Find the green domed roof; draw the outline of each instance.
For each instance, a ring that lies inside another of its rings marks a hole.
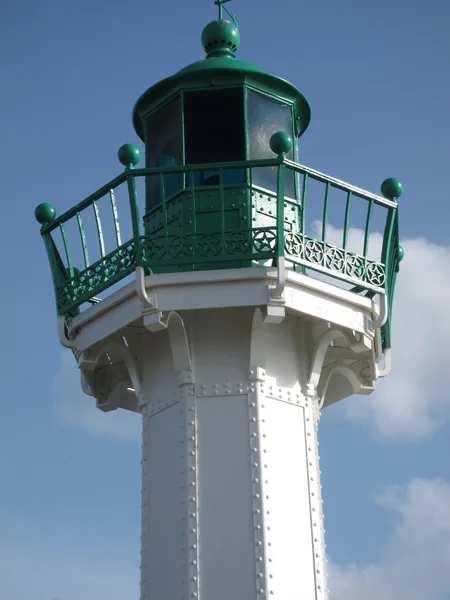
[[[219,69],[235,70],[237,71],[251,73],[259,73],[269,75],[269,73],[257,66],[253,64],[230,55],[222,55],[224,56],[207,57],[201,60],[194,62],[180,70],[177,74],[191,73],[210,70]]]
[[[250,84],[255,88],[293,102],[297,127],[297,134],[300,138],[308,126],[311,114],[309,104],[305,97],[297,88],[287,81],[269,73],[263,69],[253,64],[235,57],[235,53],[239,45],[240,36],[236,24],[223,20],[218,20],[208,24],[205,28],[202,35],[202,44],[208,56],[185,67],[173,75],[161,81],[150,88],[138,99],[133,111],[133,125],[140,138],[144,141],[144,123],[146,116],[156,108],[183,90],[216,89],[238,85]]]

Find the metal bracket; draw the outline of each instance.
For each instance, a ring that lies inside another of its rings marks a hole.
[[[73,349],[74,347],[74,341],[69,339],[66,335],[65,330],[65,317],[62,315],[58,315],[57,320],[57,327],[59,340],[62,346],[66,348]]]

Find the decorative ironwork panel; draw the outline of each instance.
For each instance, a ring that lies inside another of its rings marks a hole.
[[[73,277],[68,279],[64,284],[56,289],[58,313],[63,314],[72,308],[78,306],[84,302],[88,301],[94,296],[123,278],[133,270],[135,263],[135,256],[134,241],[129,241],[118,248],[113,252],[109,254],[86,269],[78,273]]]
[[[285,251],[290,260],[322,271],[332,276],[354,281],[372,288],[383,288],[385,281],[385,265],[379,262],[373,261],[351,252],[309,237],[299,233],[286,233],[285,238]]]

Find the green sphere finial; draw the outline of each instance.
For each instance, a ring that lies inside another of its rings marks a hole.
[[[402,195],[403,187],[400,181],[396,178],[391,177],[383,181],[381,185],[381,192],[384,197],[390,200],[397,200]]]
[[[207,54],[207,57],[213,57],[223,55],[228,55],[233,57],[239,46],[240,42],[240,35],[237,26],[232,22],[224,20],[217,20],[209,23],[204,29],[202,33],[201,40],[202,45]]]
[[[271,136],[269,143],[271,149],[275,154],[280,155],[285,155],[289,153],[293,146],[293,141],[292,137],[289,133],[282,131],[278,131]]]
[[[125,144],[120,147],[118,152],[118,156],[120,163],[126,167],[134,166],[138,164],[140,160],[140,152],[138,147],[133,144]]]
[[[54,206],[48,203],[40,203],[36,208],[34,214],[35,218],[39,224],[43,225],[47,225],[51,223],[55,219],[56,215],[56,210]]]
[[[405,254],[404,249],[402,246],[399,246],[399,250],[398,257],[399,262],[401,262],[403,259]]]

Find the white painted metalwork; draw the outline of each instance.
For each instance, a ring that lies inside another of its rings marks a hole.
[[[143,270],[136,272],[136,281],[73,319],[68,338],[61,328],[62,342],[72,348],[81,370],[83,390],[96,398],[97,406],[105,411],[121,408],[142,412],[142,511],[141,600],[171,600],[241,598],[248,600],[327,600],[328,591],[317,434],[321,408],[353,393],[370,394],[378,374],[378,327],[386,312],[367,298],[286,270],[284,282],[278,269],[265,267],[145,276]]]

